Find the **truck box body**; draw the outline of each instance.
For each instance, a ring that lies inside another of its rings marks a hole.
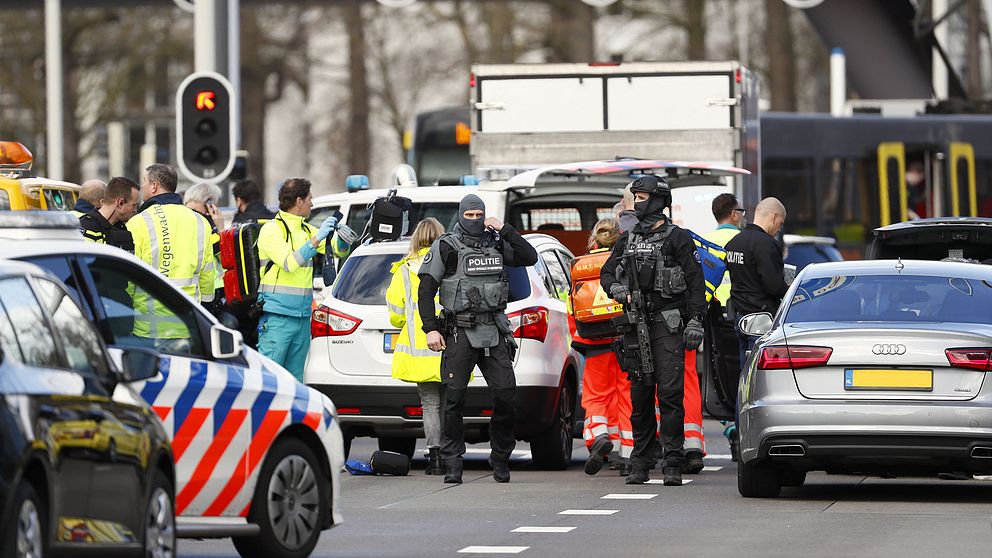
[[[760,136],[757,77],[738,62],[707,61],[703,62],[644,62],[605,64],[537,64],[473,65],[471,94],[473,135],[470,146],[473,170],[504,167],[516,169],[573,161],[605,160],[620,157],[703,162],[747,168],[752,175],[728,179],[727,190],[735,192],[749,210],[760,200]]]

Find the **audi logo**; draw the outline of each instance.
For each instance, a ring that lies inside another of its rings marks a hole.
[[[902,355],[906,353],[907,347],[902,344],[876,344],[871,348],[874,355]]]

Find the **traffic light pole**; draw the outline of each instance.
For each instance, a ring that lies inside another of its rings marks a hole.
[[[237,149],[241,143],[240,92],[240,0],[197,0],[194,4],[194,66],[196,72],[212,71],[218,73],[228,78],[232,90],[233,98],[230,114],[235,144],[230,149]]]

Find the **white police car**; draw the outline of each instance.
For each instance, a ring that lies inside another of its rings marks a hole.
[[[240,555],[247,557],[307,557],[316,544],[321,531],[341,522],[338,478],[344,459],[341,434],[334,405],[327,397],[301,384],[281,367],[243,344],[239,333],[220,325],[213,316],[143,262],[121,250],[84,241],[78,231],[78,222],[67,213],[0,212],[0,258],[28,261],[50,271],[62,281],[109,346],[156,348],[163,360],[157,377],[131,385],[153,408],[171,439],[175,458],[177,530],[180,537],[232,537]],[[169,347],[135,334],[134,320],[151,318],[180,324],[190,335]],[[161,307],[154,316],[132,304],[134,294],[140,291]]]

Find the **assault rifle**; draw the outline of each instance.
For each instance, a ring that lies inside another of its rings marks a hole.
[[[644,298],[636,279],[636,256],[632,253],[623,257],[630,293],[629,301],[618,301],[624,304],[625,313],[611,320],[612,324],[618,327],[620,331],[625,333],[633,330],[637,336],[637,357],[630,354],[635,348],[625,345],[623,337],[614,342],[614,348],[622,368],[629,374],[631,381],[638,383],[646,380],[650,381],[654,374],[653,361],[653,354]]]

